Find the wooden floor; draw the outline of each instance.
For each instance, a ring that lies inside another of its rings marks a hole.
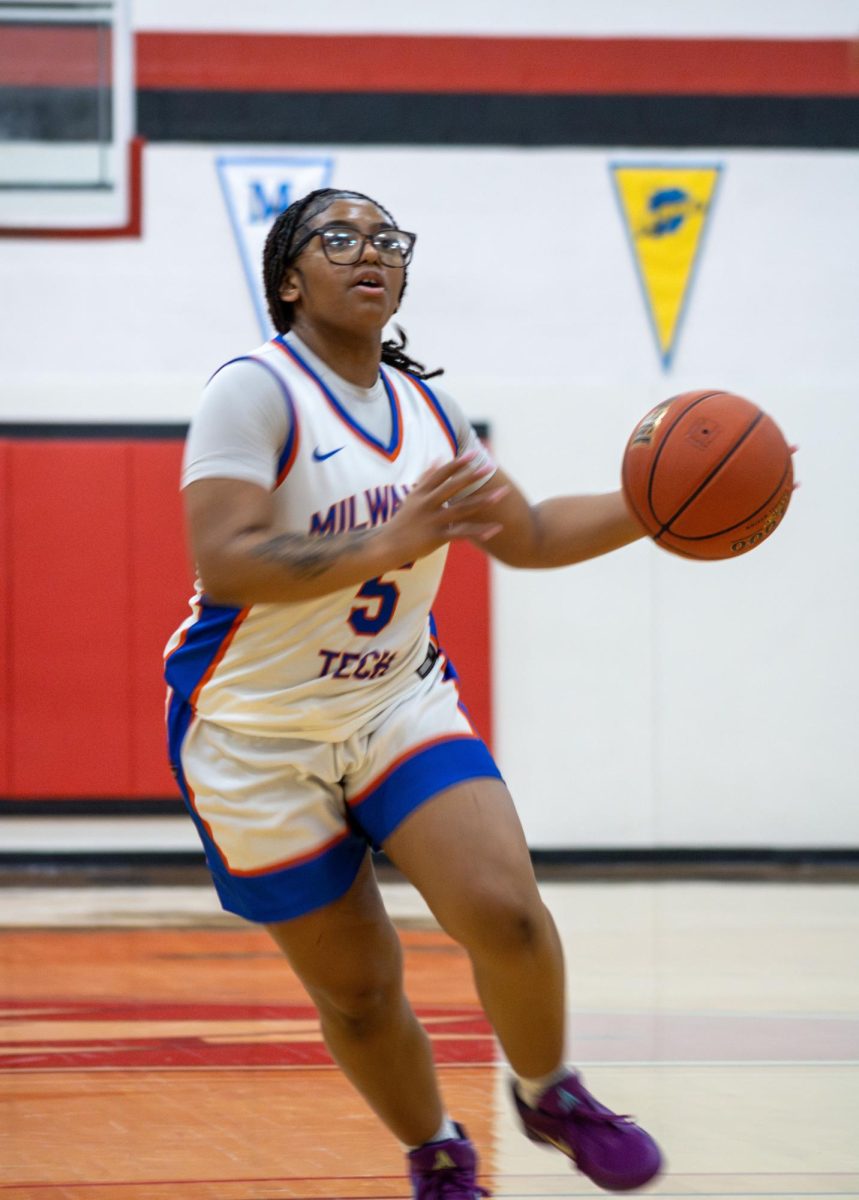
[[[408,1196],[401,1150],[357,1099],[326,1056],[313,1010],[266,935],[219,912],[207,888],[0,888],[0,1200],[271,1200],[284,1197],[342,1199]],[[565,942],[569,975],[570,1053],[597,1094],[619,1111],[634,1112],[664,1145],[670,1169],[649,1192],[665,1197],[859,1197],[859,888],[850,885],[554,882],[542,885]],[[402,884],[383,889],[405,942],[408,991],[432,1038],[448,1106],[479,1146],[485,1184],[498,1196],[526,1198],[597,1195],[596,1189],[555,1154],[530,1145],[514,1126],[498,1049],[478,1005],[464,954],[434,927],[418,897]]]

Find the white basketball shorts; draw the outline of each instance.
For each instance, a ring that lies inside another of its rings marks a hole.
[[[324,743],[291,738],[249,737],[197,718],[184,700],[173,694],[168,707],[168,729],[172,767],[205,849],[207,862],[223,907],[253,921],[269,924],[299,916],[336,900],[347,891],[355,879],[369,845],[379,849],[407,815],[438,792],[471,778],[501,776],[489,750],[474,730],[461,704],[454,674],[440,663],[408,693],[344,742]]]

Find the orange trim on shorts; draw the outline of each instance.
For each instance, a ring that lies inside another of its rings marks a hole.
[[[198,808],[195,793],[183,769],[182,776],[187,795],[194,812],[205,829],[212,844],[215,848],[225,868],[229,871],[230,869],[224,853],[218,845],[210,825]],[[198,718],[194,716],[188,726],[183,740],[187,740],[188,735],[191,731],[193,724]]]
[[[231,866],[224,851],[218,843],[211,826],[199,809],[194,791],[183,770],[183,777],[186,791],[192,807],[218,854],[224,867],[230,875],[238,877],[252,877],[274,872],[289,867],[298,866],[322,854],[348,836],[350,831],[346,829],[324,843],[309,851],[264,867],[252,869],[238,869]],[[193,721],[200,720],[195,715],[186,733],[186,737],[190,734]]]
[[[286,868],[295,867],[320,856],[335,845],[342,841],[349,835],[350,831],[346,829],[314,849],[294,857],[271,864],[264,867],[252,869],[238,869],[230,867],[224,858],[225,865],[230,874],[237,877],[253,877],[275,872]]]
[[[444,734],[417,745],[405,752],[386,768],[384,772],[363,789],[357,796],[347,800],[347,804],[350,808],[358,805],[380,786],[403,763],[420,753],[436,745],[457,740],[473,740],[477,735],[473,733],[462,733]]]

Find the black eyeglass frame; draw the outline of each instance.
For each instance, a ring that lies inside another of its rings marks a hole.
[[[412,241],[401,263],[391,264],[382,262],[393,269],[403,269],[410,264],[418,234],[392,227],[385,227],[372,234],[362,234],[360,230],[341,222],[333,222],[312,230],[291,248],[289,255],[290,261],[294,261],[297,257],[318,234],[320,236],[323,252],[328,262],[338,266],[353,265],[361,260],[367,243],[383,235],[394,233],[408,237]],[[324,235],[334,229],[347,230],[358,237],[360,241],[355,257],[348,262],[337,262],[330,257]],[[381,250],[376,246],[377,251],[381,257]]]

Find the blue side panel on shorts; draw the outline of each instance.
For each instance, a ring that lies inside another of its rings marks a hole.
[[[208,867],[213,872],[219,860],[219,856],[191,802],[181,763],[181,747],[193,717],[193,710],[188,702],[175,691],[170,699],[167,714],[168,751],[170,767],[180,789],[184,801],[202,842]]]
[[[219,851],[194,807],[181,765],[181,747],[193,717],[191,706],[175,693],[170,702],[167,719],[170,763],[188,810],[202,843],[208,868],[223,908],[253,922],[270,923],[291,919],[333,902],[348,891],[357,875],[367,850],[367,841],[352,832],[314,858],[296,865],[252,875],[234,875],[228,870]]]
[[[217,893],[223,908],[254,922],[271,923],[292,919],[332,903],[346,893],[355,880],[367,850],[366,842],[350,832],[340,841],[310,861],[295,866],[251,876],[232,876],[224,867],[210,868]]]
[[[475,778],[503,778],[488,749],[478,737],[448,739],[418,751],[391,771],[376,788],[351,808],[351,812],[376,849],[380,849],[384,841],[409,814],[432,796],[453,785]]]
[[[198,620],[189,628],[184,642],[171,653],[165,662],[165,677],[169,686],[181,696],[190,699],[231,630],[236,619],[243,610],[238,607],[214,605],[203,600]]]

